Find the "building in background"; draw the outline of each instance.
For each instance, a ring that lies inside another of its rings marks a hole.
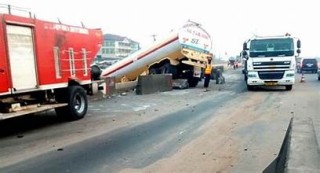
[[[105,34],[103,44],[92,65],[98,65],[100,69],[104,69],[124,58],[140,49],[140,43],[137,42],[126,37],[112,34]]]
[[[139,43],[126,37],[117,35],[109,34],[105,34],[104,36],[104,40],[103,45],[100,52],[101,58],[102,60],[106,60],[111,62],[114,61],[118,61],[124,58],[140,49],[140,47]]]

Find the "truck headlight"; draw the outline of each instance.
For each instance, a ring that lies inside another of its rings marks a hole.
[[[248,76],[249,78],[253,78],[257,77],[257,75],[253,73],[249,73]]]
[[[293,73],[290,73],[286,74],[286,77],[293,77],[295,75]]]

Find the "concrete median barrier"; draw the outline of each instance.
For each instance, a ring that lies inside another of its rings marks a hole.
[[[115,87],[117,91],[118,92],[125,91],[129,91],[134,89],[137,85],[137,80],[133,81],[130,81],[126,82],[116,83]]]
[[[104,81],[104,89],[103,94],[106,96],[112,96],[112,93],[113,95],[116,91],[115,84],[115,78],[113,77],[107,77],[109,78],[105,78]]]
[[[145,94],[149,94],[157,92],[171,91],[172,89],[172,75],[170,74],[152,74],[154,75],[139,76],[136,88],[136,94],[141,95]]]
[[[320,154],[319,147],[312,119],[310,118],[292,118],[288,128],[281,148],[277,158],[262,172],[265,173],[298,173],[302,172],[315,173],[320,173]]]

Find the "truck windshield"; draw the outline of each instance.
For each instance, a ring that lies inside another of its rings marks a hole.
[[[283,38],[281,39],[266,39],[252,40],[250,46],[250,57],[266,57],[287,56],[293,56],[294,54],[293,38]]]

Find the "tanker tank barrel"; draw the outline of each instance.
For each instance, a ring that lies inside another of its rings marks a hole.
[[[123,78],[127,81],[132,81],[137,80],[138,77],[143,74],[155,74],[172,73],[172,78],[188,78],[188,81],[191,81],[191,86],[195,86],[201,76],[201,69],[204,68],[207,58],[210,54],[212,47],[211,37],[206,30],[201,27],[201,25],[195,22],[186,22],[177,32],[173,32],[163,39],[155,42],[148,46],[134,53],[103,70],[100,77],[103,79],[110,77],[114,77],[116,82],[121,82]],[[186,76],[182,71],[191,71],[192,75]]]

